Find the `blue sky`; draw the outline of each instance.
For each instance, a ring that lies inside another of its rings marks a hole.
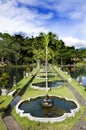
[[[62,39],[65,43],[66,45],[71,46],[75,46],[76,48],[85,47],[86,49],[86,0],[0,0],[0,32],[4,33],[5,32],[12,34],[20,32],[26,33],[25,34],[30,36],[35,35],[33,36],[39,35],[40,32],[45,32],[47,33],[51,31],[56,34],[58,35],[59,39]]]

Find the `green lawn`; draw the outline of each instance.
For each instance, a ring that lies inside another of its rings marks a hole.
[[[12,113],[17,122],[21,125],[24,130],[44,130],[42,129],[47,130],[71,130],[71,129],[73,125],[78,119],[82,113],[83,113],[84,109],[81,105],[80,107],[80,109],[79,113],[78,113],[74,116],[76,117],[68,118],[64,121],[59,123],[43,123],[39,122],[31,121],[27,118],[23,117],[25,118],[19,116],[18,114],[16,114],[15,108]],[[70,90],[64,85],[60,88],[55,88],[48,92],[49,95],[55,95],[65,97],[71,98],[76,100],[77,101],[76,99]],[[30,97],[34,97],[40,95],[46,95],[47,92],[42,90],[36,90],[30,87],[32,86],[29,85],[21,100],[26,99]],[[7,106],[12,99],[11,97],[7,96],[0,96],[0,103],[1,101],[0,108],[0,127],[2,130],[6,130],[5,125],[4,125],[2,120],[1,118],[1,114],[4,107]],[[30,81],[31,76],[30,76],[26,78],[25,78],[18,83],[18,85],[12,88],[11,91],[15,89],[19,89],[20,92],[20,90],[28,81],[29,79]],[[61,71],[60,73],[66,78],[68,78],[68,75],[66,75]],[[35,78],[33,82],[37,82],[38,80],[38,78]],[[34,74],[37,70],[32,73]],[[58,76],[57,79],[60,79]],[[83,119],[86,120],[86,118]],[[54,78],[53,80],[55,80]],[[40,81],[42,81],[41,79]]]
[[[4,124],[1,116],[3,112],[3,109],[7,107],[6,106],[10,103],[13,98],[14,97],[8,96],[0,96],[0,130],[6,130],[6,128]],[[20,91],[24,86],[31,78],[32,76],[29,75],[28,77],[22,79],[17,85],[18,86],[14,86],[10,89],[9,93],[10,92],[16,89],[17,90],[19,91],[17,91],[19,94]],[[32,72],[33,76],[37,71],[37,69],[34,69]]]
[[[42,129],[47,130],[71,130],[72,127],[78,119],[82,113],[83,113],[84,109],[81,105],[80,107],[80,111],[74,116],[76,117],[68,118],[64,121],[59,123],[45,123],[33,121],[31,121],[27,118],[23,117],[22,118],[17,114],[16,113],[15,109],[13,110],[13,114],[18,123],[21,125],[24,130],[44,130]],[[76,100],[77,102],[77,100],[74,96],[72,92],[64,85],[60,88],[55,88],[48,92],[49,95],[56,95],[58,96],[71,98]],[[39,90],[31,88],[31,85],[30,87],[29,85],[27,90],[22,97],[21,101],[22,100],[30,98],[28,97],[33,97],[37,96],[46,95],[47,92],[43,90]],[[38,78],[36,78],[35,77],[34,82],[37,82],[38,80]],[[57,78],[58,80],[58,77]],[[41,82],[41,79],[40,80]]]
[[[18,117],[20,116],[16,114],[15,109],[13,112],[14,117],[16,117],[17,122],[19,122],[23,129],[26,130],[71,130],[71,129],[73,125],[78,119],[82,113],[83,112],[83,108],[81,106],[80,112],[77,114],[76,115],[73,119],[73,116],[72,118],[68,118],[64,121],[59,123],[43,123],[39,122],[31,121],[27,118],[23,117]]]
[[[32,121],[31,122],[28,118],[22,117],[23,118],[19,117],[20,116],[16,114],[15,110],[14,109],[13,114],[17,121],[21,125],[24,130],[29,130],[27,129],[32,130],[44,130],[42,129],[47,130],[54,130],[52,129],[57,130],[69,130],[71,129],[73,125],[77,120],[83,112],[83,110],[84,110],[82,106],[81,105],[79,113],[76,114],[74,118],[72,117],[73,118],[68,118],[64,121],[59,123],[43,123]],[[67,87],[64,86],[61,88],[54,89],[47,93],[50,95],[55,95],[64,97],[68,97],[76,100],[74,96],[71,92]],[[33,97],[39,95],[46,95],[46,92],[41,90],[42,91],[38,90],[35,90],[29,87],[28,87],[27,91],[26,91],[21,100],[26,99],[30,97]]]
[[[4,108],[6,108],[7,105],[11,102],[12,98],[13,97],[7,96],[0,96],[0,130],[6,130],[6,128],[4,124],[1,116]]]
[[[86,91],[85,91],[83,86],[81,85],[71,77],[72,81],[70,82],[69,82],[74,89],[86,100]],[[55,66],[55,68],[58,72],[58,74],[59,72],[61,76],[67,80],[68,80],[69,76],[69,75],[64,72],[60,70]]]
[[[1,117],[1,112],[0,114],[0,130],[6,130],[6,127]]]

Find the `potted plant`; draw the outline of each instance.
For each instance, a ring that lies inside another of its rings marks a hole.
[[[3,73],[0,78],[0,83],[1,87],[2,95],[6,95],[8,91],[8,89],[7,89],[9,85],[9,79],[10,79],[8,74],[7,73]]]

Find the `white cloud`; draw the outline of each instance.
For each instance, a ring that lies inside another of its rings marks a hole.
[[[46,32],[51,31],[56,33],[61,36],[64,42],[69,46],[73,45],[74,46],[77,48],[82,47],[86,47],[86,41],[84,40],[79,40],[79,36],[82,39],[86,39],[86,28],[85,30],[86,22],[86,1],[82,2],[81,0],[59,0],[61,1],[55,0],[16,0],[1,0],[0,3],[0,32],[6,32],[12,34],[12,33],[23,32],[29,35],[31,34],[38,35],[40,31],[41,32]],[[41,11],[42,8],[42,12],[40,11],[39,13],[39,6]],[[68,35],[72,36],[74,37],[68,37]],[[55,18],[54,16],[55,14]],[[78,38],[75,38],[76,37]]]
[[[86,48],[86,40],[82,40],[72,37],[63,37],[65,38],[61,38],[65,43],[67,46],[75,46],[75,48]]]
[[[31,33],[38,34],[38,33],[44,31],[42,32],[46,31],[45,32],[49,31],[45,28],[45,22],[46,20],[51,18],[53,14],[52,13],[44,14],[41,18],[41,14],[38,13],[37,10],[32,10],[24,7],[18,8],[16,2],[12,1],[11,2],[7,2],[7,3],[0,4],[0,31],[3,32],[13,33],[16,32],[21,32],[21,31],[26,33],[29,34]]]

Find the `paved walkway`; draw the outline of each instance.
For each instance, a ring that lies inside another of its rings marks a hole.
[[[12,101],[7,107],[4,111],[4,115],[3,113],[2,118],[6,126],[7,130],[23,130],[20,126],[16,121],[12,115],[11,114],[12,110],[16,104],[17,104],[21,97],[24,93],[26,90],[28,86],[34,78],[36,75],[36,73],[28,82],[22,89],[20,92]]]
[[[81,95],[79,95],[79,93],[68,83],[66,83],[66,85],[72,92],[80,103],[80,104],[84,106],[85,108],[84,112],[78,120],[74,125],[72,129],[70,130],[86,130],[86,121],[83,120],[84,116],[86,119],[86,99],[85,101]],[[3,119],[7,128],[7,130],[22,130],[22,128],[20,126],[11,115],[11,114],[8,113],[8,115],[6,115]]]
[[[86,130],[86,101],[74,88],[67,82],[66,81],[66,86],[71,90],[69,91],[73,91],[72,92],[81,105],[84,106],[84,111],[80,118],[78,120],[74,125],[71,130]],[[62,80],[66,80],[60,75],[59,74],[57,71],[57,73],[59,76],[60,78],[61,76]],[[84,120],[85,117],[85,122]]]
[[[5,116],[3,120],[6,126],[7,130],[22,130],[22,128],[20,126],[10,114],[9,116]]]
[[[22,130],[22,129],[19,124],[18,124],[14,118],[11,114],[11,112],[13,108],[17,103],[20,99],[21,97],[22,96],[18,96],[9,104],[11,105],[7,105],[9,106],[5,109],[7,110],[4,110],[4,115],[3,113],[2,118],[6,126],[7,130]]]
[[[86,107],[86,101],[74,88],[68,83],[66,83],[66,85],[72,92],[80,103],[82,105],[85,107]]]
[[[86,118],[86,99],[85,101],[81,95],[78,94],[80,93],[76,93],[78,92],[68,83],[67,82],[67,86],[72,92],[80,103],[80,104],[84,106],[85,109],[84,112],[78,120],[74,125],[71,130],[86,130],[86,121],[84,121],[84,118]]]
[[[84,116],[86,119],[86,109],[83,114],[78,120],[72,128],[71,130],[86,130],[86,121],[83,120]]]

